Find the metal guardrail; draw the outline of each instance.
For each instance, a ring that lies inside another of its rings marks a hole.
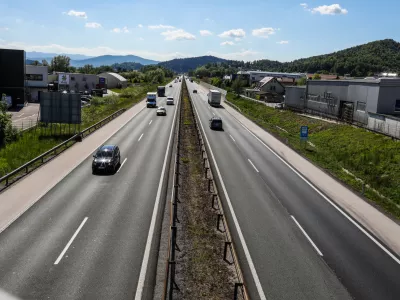
[[[56,156],[69,147],[68,144],[71,143],[73,144],[82,140],[83,138],[104,125],[113,119],[121,114],[127,110],[124,108],[115,112],[109,116],[94,124],[75,135],[35,158],[9,173],[0,178],[0,183],[5,182],[5,187],[0,187],[0,191],[4,190],[4,189],[9,187],[13,183],[19,179],[10,182],[10,180],[18,175],[18,174],[23,173],[27,174],[31,171],[50,160],[45,158],[51,155],[51,159]],[[57,150],[63,150],[61,151],[57,153]],[[33,166],[33,168],[29,168]]]
[[[241,109],[237,106],[229,101],[225,99],[224,102],[226,103],[238,111],[241,112]]]

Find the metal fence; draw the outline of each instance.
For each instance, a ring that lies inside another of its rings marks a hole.
[[[27,174],[31,172],[40,166],[49,161],[53,158],[58,155],[71,146],[76,142],[80,142],[85,137],[92,133],[94,131],[103,126],[127,110],[125,109],[120,109],[109,116],[105,118],[93,125],[87,128],[65,141],[61,143],[37,157],[26,163],[20,167],[9,173],[0,178],[0,192]]]

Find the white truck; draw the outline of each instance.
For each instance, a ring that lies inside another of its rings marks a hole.
[[[211,89],[208,94],[208,103],[212,106],[214,106],[219,107],[221,102],[221,92],[217,90],[213,90]]]

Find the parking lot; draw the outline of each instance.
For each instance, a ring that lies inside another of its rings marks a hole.
[[[9,113],[13,114],[12,115],[12,122],[13,126],[21,130],[36,125],[39,111],[39,107],[40,105],[36,103],[29,103],[28,105],[17,111],[10,110]]]

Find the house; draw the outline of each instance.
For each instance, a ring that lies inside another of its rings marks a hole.
[[[39,90],[44,92],[48,90],[48,66],[44,66],[26,65],[25,68],[25,85],[27,97],[28,102],[39,102],[38,95]]]
[[[127,86],[128,81],[122,76],[116,73],[110,72],[105,72],[98,75],[98,76],[106,79],[107,83],[107,87],[108,89],[115,88],[126,88]]]
[[[254,89],[246,89],[244,94],[248,97],[256,98],[257,94],[260,100],[264,100],[270,102],[282,102],[283,98],[282,96],[285,92],[285,88],[276,78],[272,77],[264,77],[261,81],[257,83]]]

